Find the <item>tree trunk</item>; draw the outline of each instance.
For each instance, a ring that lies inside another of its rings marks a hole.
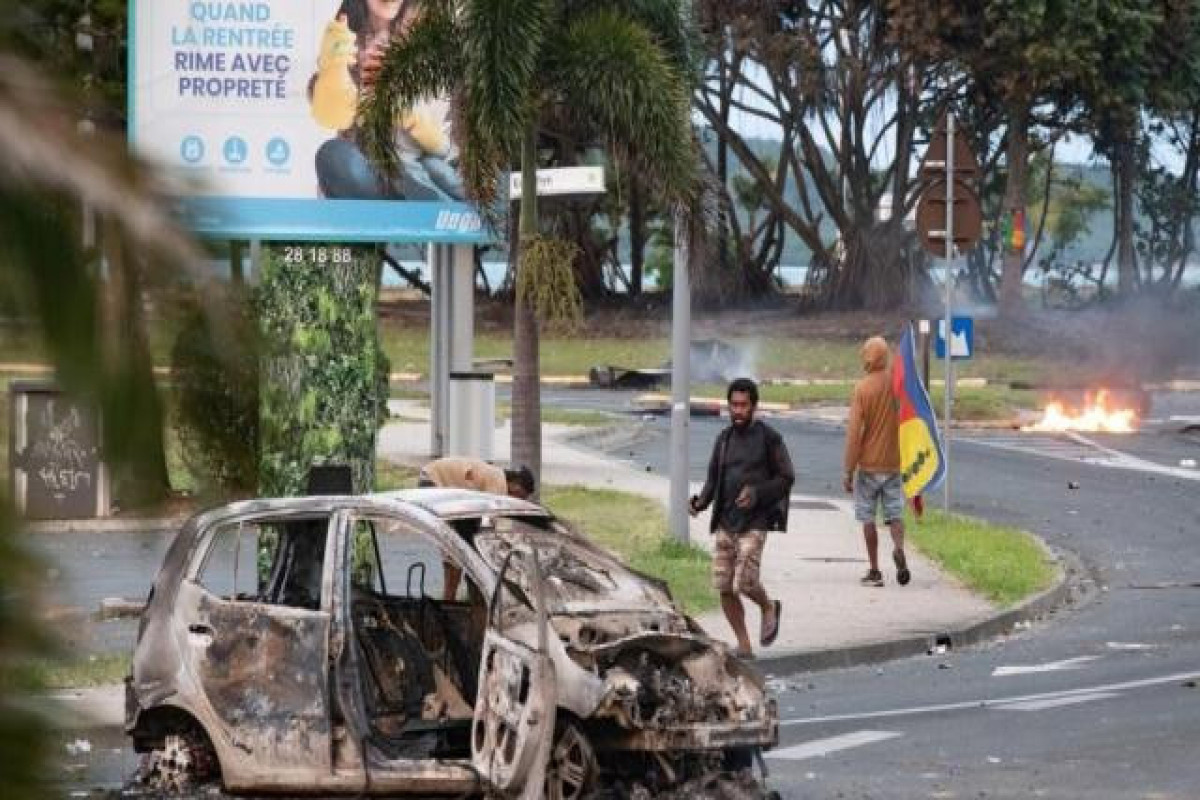
[[[511,435],[511,460],[513,464],[527,466],[533,473],[540,492],[541,471],[540,375],[538,329],[534,311],[517,290],[515,300]],[[512,245],[523,252],[525,242],[538,234],[536,190],[536,130],[531,122],[524,135],[522,151],[522,191],[519,222],[520,240]],[[518,251],[518,264],[522,255]]]
[[[1116,187],[1118,212],[1117,247],[1118,293],[1120,297],[1127,298],[1133,295],[1137,282],[1134,246],[1134,189],[1136,168],[1133,142],[1125,137],[1116,147],[1117,168],[1116,173]]]
[[[315,465],[349,465],[355,493],[373,491],[376,434],[386,415],[388,367],[377,338],[376,309],[380,256],[373,247],[303,246],[302,255],[326,253],[325,261],[285,262],[281,247],[265,248],[257,305],[263,352],[260,397],[260,493],[269,496],[289,496],[305,493],[309,469]]]
[[[641,183],[637,176],[631,176],[629,213],[631,270],[629,292],[632,297],[638,297],[643,292],[644,259],[646,238],[646,222]]]
[[[1028,108],[1022,105],[1009,111],[1008,118],[1009,125],[1007,159],[1008,172],[1004,198],[1004,213],[1009,220],[1023,219],[1025,212],[1024,194],[1028,168]],[[1002,315],[1012,315],[1020,312],[1024,306],[1023,291],[1024,241],[1021,247],[1014,248],[1010,241],[1001,243],[1003,253],[999,307]]]

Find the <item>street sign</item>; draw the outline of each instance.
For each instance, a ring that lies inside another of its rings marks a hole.
[[[940,181],[945,179],[947,152],[947,117],[943,115],[927,148],[921,164],[919,174],[922,179]],[[961,130],[957,130],[953,139],[954,156],[953,161],[953,171],[956,179],[974,180],[978,178],[979,172],[978,164],[969,142]]]
[[[973,317],[956,316],[952,318],[951,353],[952,358],[956,360],[969,359],[973,356],[974,348]],[[945,358],[946,349],[945,334],[945,320],[938,320],[937,333],[935,341],[936,354],[938,358]]]
[[[578,167],[552,168],[537,170],[537,196],[547,196],[601,194],[605,192],[604,172],[602,167]],[[521,181],[521,171],[513,171],[510,175],[510,199],[519,200],[522,194]]]
[[[916,227],[924,248],[933,256],[940,258],[945,257],[946,223],[946,186],[944,180],[931,184],[922,194],[917,206]],[[982,232],[982,213],[979,199],[974,190],[957,178],[954,182],[954,211],[953,218],[955,247],[960,253],[973,247],[980,239]]]

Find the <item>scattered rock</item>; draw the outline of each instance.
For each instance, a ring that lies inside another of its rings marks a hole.
[[[65,747],[68,754],[74,756],[90,753],[92,749],[90,741],[86,739],[79,738],[67,743]]]

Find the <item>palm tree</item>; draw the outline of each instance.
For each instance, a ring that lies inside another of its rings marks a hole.
[[[397,169],[392,137],[394,116],[423,97],[451,95],[454,106],[454,136],[460,149],[460,167],[469,196],[494,224],[501,174],[518,163],[522,174],[518,279],[514,318],[514,364],[512,410],[512,460],[528,465],[540,479],[541,450],[537,292],[543,299],[556,293],[544,291],[545,282],[570,270],[555,270],[563,248],[540,247],[535,172],[550,153],[577,153],[582,146],[597,145],[677,207],[684,207],[694,190],[695,160],[689,117],[689,100],[693,68],[688,2],[676,0],[424,0],[422,13],[405,38],[393,41],[385,57],[374,89],[363,101],[365,143],[370,156],[388,171]]]
[[[143,289],[162,294],[205,279],[190,266],[200,263],[191,244],[166,215],[166,208],[151,195],[153,176],[130,162],[121,141],[81,134],[77,126],[78,106],[65,102],[35,67],[0,53],[0,308],[19,312],[37,327],[64,391],[101,409],[105,461],[116,471],[132,467],[132,474],[154,473],[162,456],[159,404],[147,351],[134,342]],[[46,788],[41,717],[12,697],[21,660],[46,648],[28,604],[36,571],[18,540],[5,480],[0,487],[0,768],[5,790],[13,796],[34,797]],[[85,206],[95,220],[104,260],[104,278],[99,267],[100,249],[83,246],[80,229]]]

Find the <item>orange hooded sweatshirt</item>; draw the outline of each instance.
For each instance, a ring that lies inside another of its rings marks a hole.
[[[866,376],[858,381],[854,389],[847,426],[844,465],[847,475],[858,469],[870,472],[898,473],[900,469],[897,404],[891,390],[889,369],[889,347],[882,337],[872,337],[863,344],[861,355]]]

